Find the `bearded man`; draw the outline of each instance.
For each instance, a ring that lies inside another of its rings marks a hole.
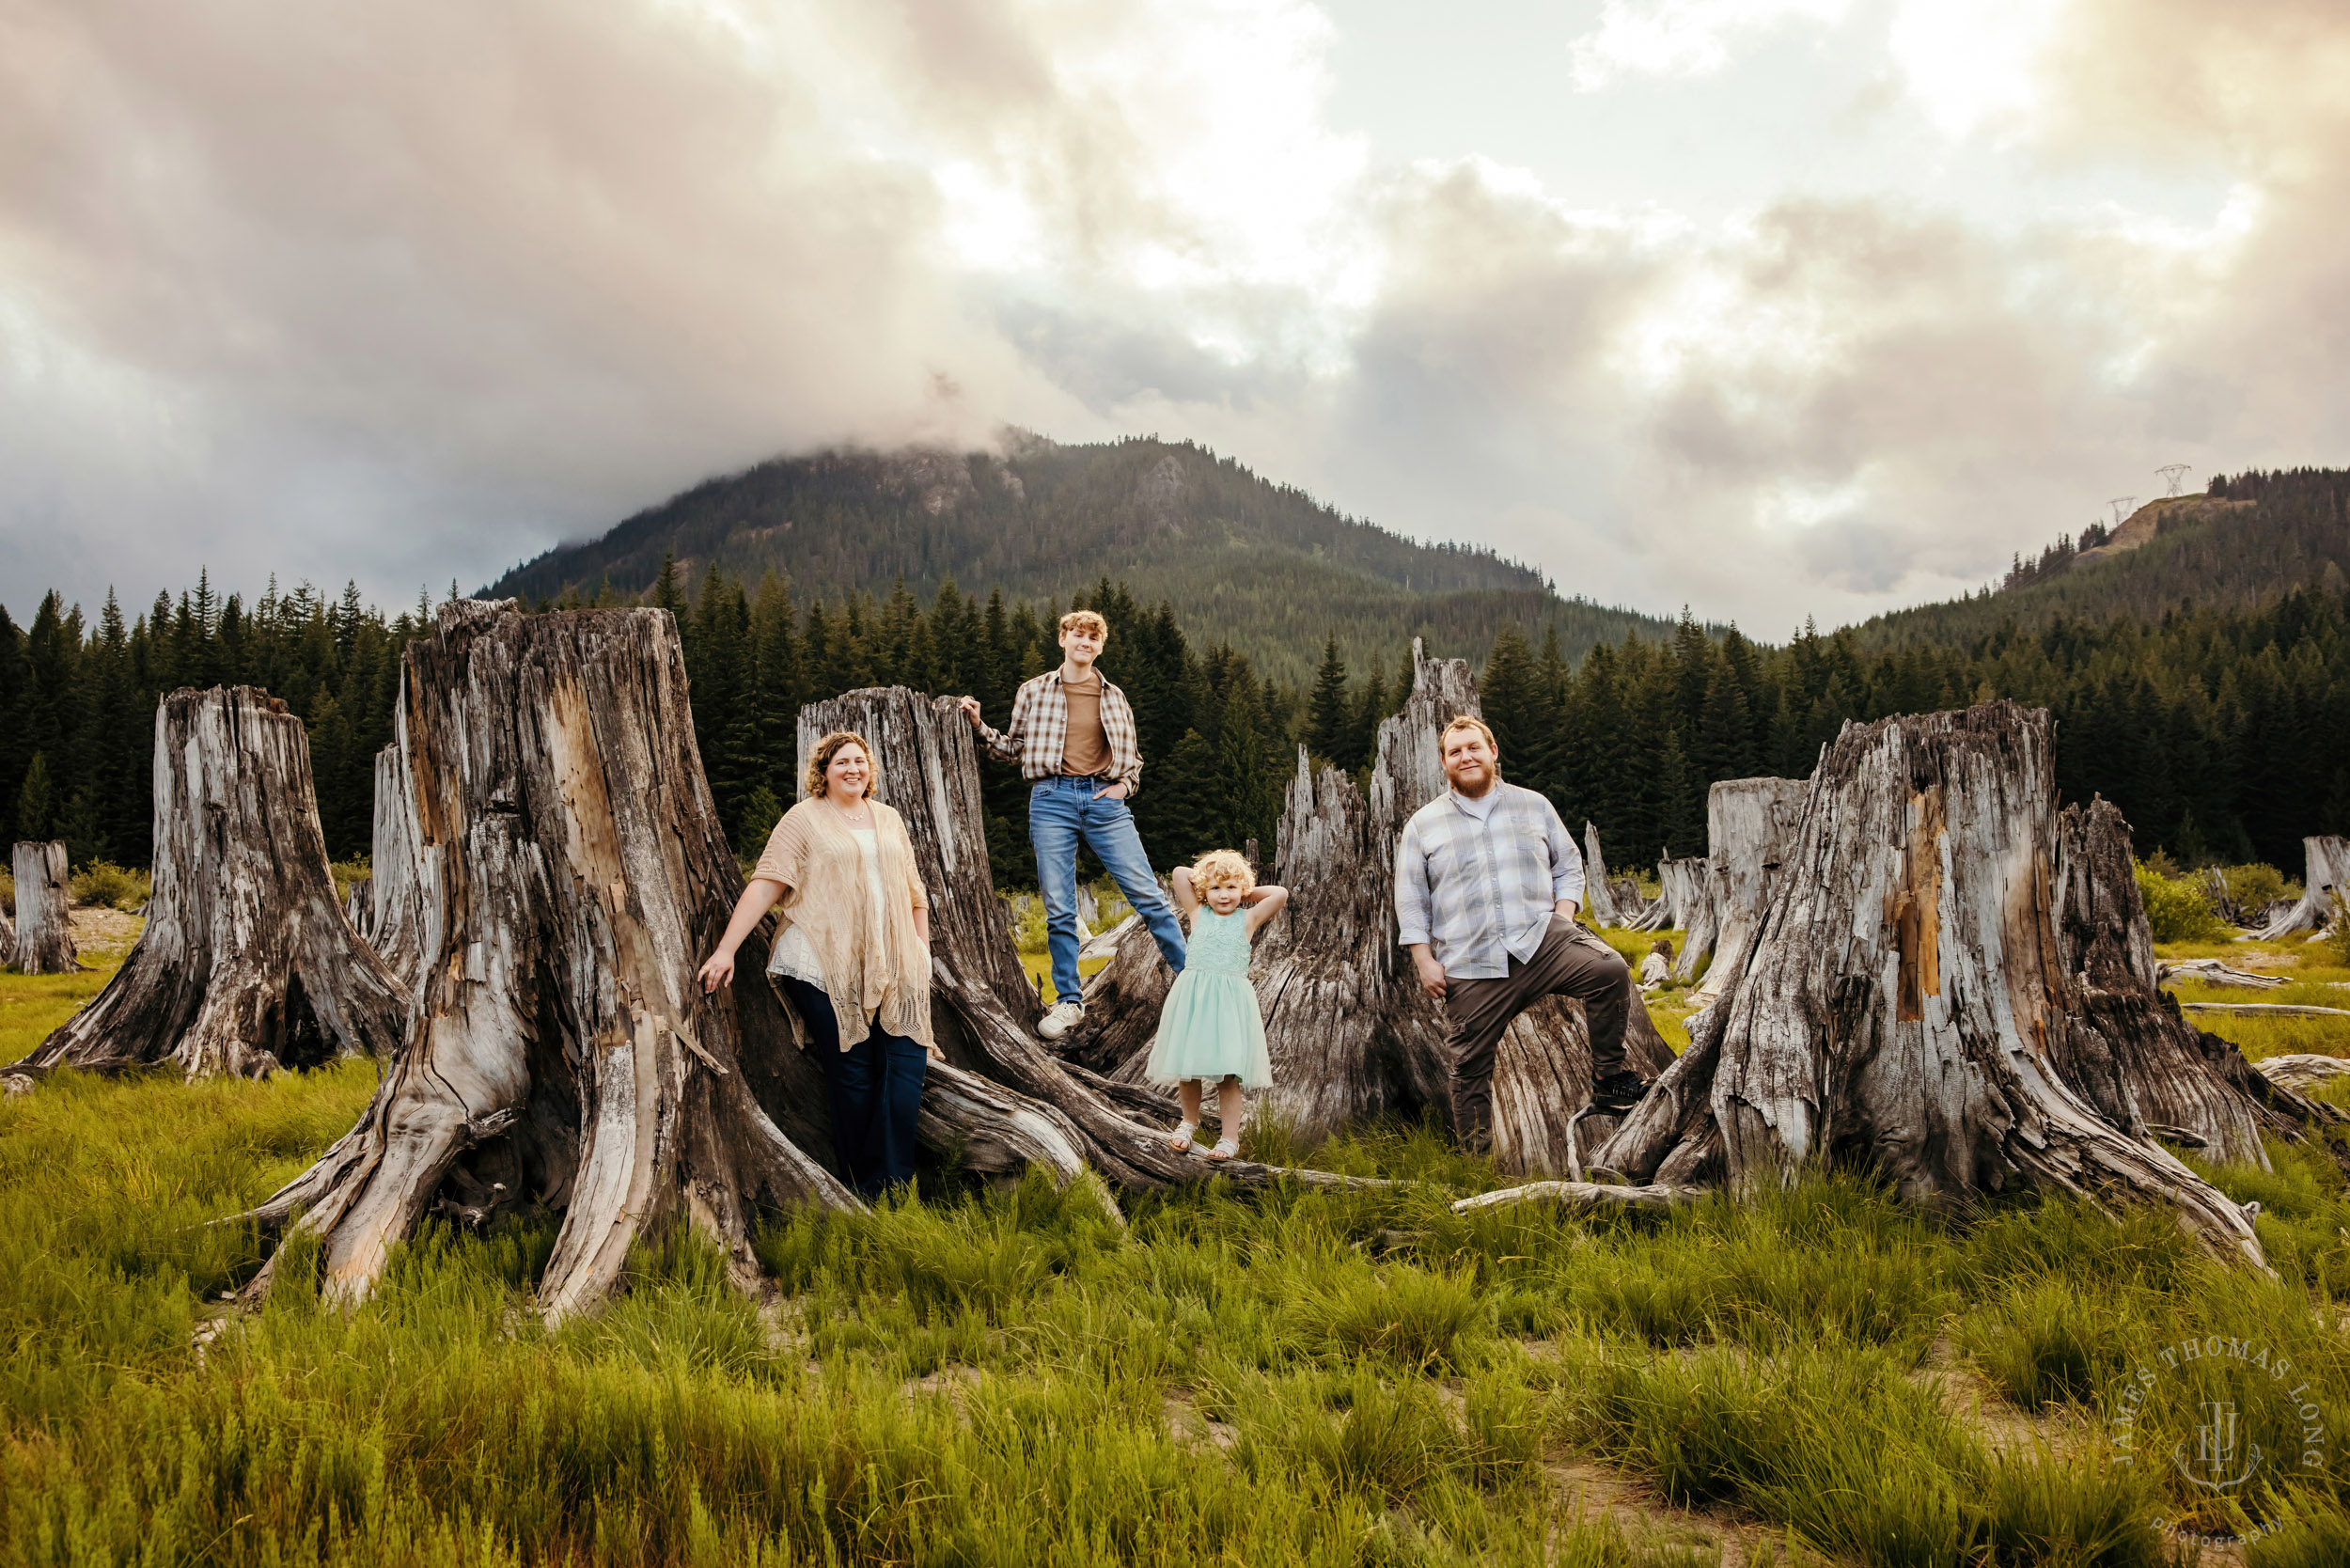
[[[1621,1114],[1638,1102],[1647,1086],[1626,1068],[1623,1046],[1630,993],[1625,961],[1575,921],[1586,887],[1582,856],[1554,807],[1538,792],[1502,782],[1494,734],[1481,720],[1465,715],[1451,719],[1439,737],[1449,790],[1413,814],[1401,839],[1394,868],[1394,895],[1401,942],[1410,949],[1422,990],[1444,1005],[1448,1016],[1453,1125],[1462,1147],[1477,1154],[1491,1151],[1492,1079],[1496,1044],[1512,1018],[1543,995],[1566,995],[1584,1002],[1590,1041],[1594,1110]]]

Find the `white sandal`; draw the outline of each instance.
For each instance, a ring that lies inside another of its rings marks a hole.
[[[1219,1139],[1209,1152],[1208,1157],[1213,1160],[1223,1161],[1230,1159],[1237,1155],[1239,1150],[1236,1138],[1227,1136]]]
[[[1187,1121],[1180,1122],[1170,1138],[1169,1146],[1178,1152],[1188,1152],[1193,1146],[1193,1138],[1197,1129],[1197,1123]]]

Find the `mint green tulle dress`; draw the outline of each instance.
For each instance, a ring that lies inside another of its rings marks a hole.
[[[1250,949],[1246,910],[1221,917],[1203,904],[1194,914],[1183,970],[1174,980],[1164,1005],[1145,1075],[1154,1084],[1168,1085],[1198,1079],[1215,1085],[1228,1075],[1237,1075],[1244,1088],[1268,1088],[1273,1080],[1267,1044],[1255,994],[1247,977]]]

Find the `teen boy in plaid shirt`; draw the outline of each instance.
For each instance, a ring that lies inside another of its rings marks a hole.
[[[1446,727],[1439,740],[1449,789],[1409,819],[1393,867],[1399,941],[1410,950],[1423,990],[1445,1006],[1449,1026],[1454,1128],[1463,1148],[1479,1154],[1491,1149],[1491,1082],[1497,1043],[1515,1015],[1546,993],[1582,999],[1590,1029],[1594,1107],[1621,1112],[1637,1104],[1647,1087],[1626,1068],[1622,1045],[1631,996],[1624,960],[1574,920],[1586,888],[1581,855],[1549,801],[1537,792],[1501,782],[1492,731],[1480,720],[1461,715]]]
[[[1062,617],[1058,626],[1064,664],[1024,683],[1017,691],[1008,729],[1000,732],[984,723],[978,699],[965,696],[959,700],[985,748],[1004,760],[1017,760],[1030,781],[1029,829],[1045,908],[1052,977],[1058,999],[1037,1027],[1047,1041],[1062,1038],[1082,1017],[1075,904],[1075,864],[1079,840],[1090,847],[1151,931],[1167,963],[1179,974],[1184,966],[1185,940],[1174,912],[1160,891],[1127,805],[1138,789],[1142,764],[1133,711],[1123,693],[1094,667],[1107,635],[1106,622],[1097,613],[1080,610]]]

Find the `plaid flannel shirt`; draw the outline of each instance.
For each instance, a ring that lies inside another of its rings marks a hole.
[[[1550,802],[1536,791],[1496,782],[1499,794],[1482,820],[1461,804],[1449,789],[1412,816],[1400,840],[1394,866],[1394,893],[1401,945],[1431,943],[1434,957],[1449,975],[1464,979],[1504,979],[1511,956],[1527,963],[1540,946],[1559,899],[1583,900],[1585,874],[1581,854]]]
[[[1000,732],[981,722],[977,729],[982,745],[1000,760],[1019,762],[1024,778],[1034,780],[1059,776],[1063,771],[1069,723],[1068,702],[1058,667],[1026,681],[1017,690],[1009,727]],[[1100,715],[1111,760],[1111,776],[1126,785],[1128,800],[1138,794],[1142,763],[1133,709],[1120,689],[1101,676]]]

